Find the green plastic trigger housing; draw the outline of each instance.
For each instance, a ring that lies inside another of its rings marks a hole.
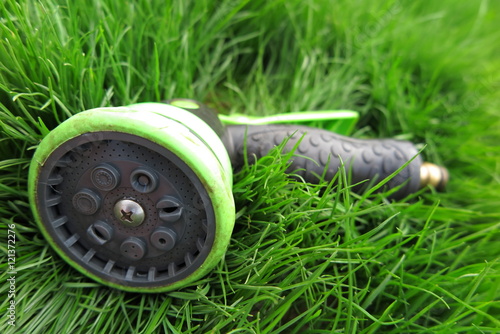
[[[250,116],[236,113],[229,115],[220,114],[219,118],[225,125],[257,125],[276,124],[303,125],[323,129],[343,135],[350,135],[352,132],[359,118],[359,112],[348,110],[326,110],[324,111],[303,111],[277,114],[269,116]]]

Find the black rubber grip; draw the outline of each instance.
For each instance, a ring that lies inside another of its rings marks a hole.
[[[363,181],[367,181],[353,188],[358,193],[364,191],[371,181],[376,182],[382,180],[396,171],[407,162],[417,155],[418,151],[411,142],[388,139],[377,139],[367,140],[355,139],[339,135],[325,130],[303,126],[281,125],[234,125],[227,126],[223,141],[228,151],[235,169],[240,168],[244,163],[243,153],[245,144],[250,163],[267,154],[271,149],[288,139],[284,148],[284,152],[290,152],[300,142],[296,150],[290,169],[310,183],[316,183],[326,170],[325,179],[330,181],[339,170],[342,160],[353,185]],[[403,185],[391,198],[400,199],[418,190],[420,182],[420,167],[422,163],[421,157],[417,156],[413,161],[388,182],[382,189],[386,190]]]

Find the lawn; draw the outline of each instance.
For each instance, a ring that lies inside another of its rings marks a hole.
[[[70,1],[43,0],[25,1],[4,0],[0,6],[0,182],[0,333],[478,333],[500,332],[500,196],[500,5],[499,1],[425,1],[313,0],[128,1],[116,0]],[[235,228],[225,257],[208,276],[182,289],[158,294],[140,294],[119,291],[100,285],[70,267],[47,244],[34,221],[28,199],[27,180],[29,163],[37,146],[50,130],[72,115],[92,108],[163,100],[177,96],[201,100],[225,114],[239,113],[260,116],[306,110],[346,109],[359,111],[360,118],[352,135],[357,138],[396,138],[416,142],[426,160],[448,167],[451,179],[444,193],[429,188],[401,201],[388,200],[383,193],[364,196],[351,192],[344,173],[339,172],[337,184],[306,184],[286,173],[288,158],[278,149],[235,174],[233,190],[237,210]],[[15,233],[15,253],[9,252],[8,238]],[[9,266],[15,257],[15,275]],[[15,300],[15,317],[9,309]]]

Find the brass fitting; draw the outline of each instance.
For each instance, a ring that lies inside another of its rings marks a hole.
[[[420,168],[420,187],[422,188],[428,186],[426,185],[431,185],[439,191],[443,191],[447,184],[449,179],[449,174],[446,168],[437,165],[432,163],[427,162],[423,162]]]

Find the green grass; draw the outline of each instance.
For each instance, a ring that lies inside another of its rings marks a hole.
[[[0,6],[0,245],[2,252],[0,266],[0,333],[330,333],[497,333],[500,329],[500,120],[499,3],[495,1],[451,1],[430,2],[394,1],[167,1],[5,1]],[[446,193],[422,192],[407,202],[389,202],[382,195],[366,197],[352,194],[342,172],[337,176],[339,186],[303,184],[285,173],[287,159],[277,150],[235,175],[234,193],[237,206],[236,228],[225,258],[208,276],[191,286],[169,293],[146,295],[125,293],[102,287],[73,270],[49,248],[34,223],[27,198],[27,168],[35,148],[47,132],[72,114],[91,108],[160,100],[173,97],[191,97],[207,102],[224,112],[240,112],[257,115],[316,109],[354,109],[362,115],[354,136],[362,138],[390,137],[408,139],[424,147],[424,158],[448,167],[452,177]],[[8,326],[7,226],[14,223],[16,234],[16,328]]]

